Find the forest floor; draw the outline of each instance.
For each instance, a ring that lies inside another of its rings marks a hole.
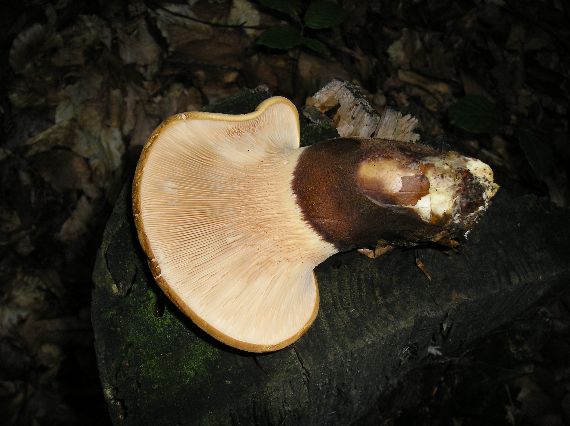
[[[358,83],[376,109],[388,107],[418,117],[422,139],[446,145],[491,164],[501,187],[514,193],[535,193],[566,209],[570,202],[567,169],[570,158],[568,107],[570,84],[570,8],[560,0],[384,1],[326,3],[310,14],[304,2],[294,11],[277,1],[221,0],[103,2],[61,0],[55,3],[25,0],[5,6],[0,21],[3,29],[0,40],[0,406],[5,424],[105,424],[109,421],[98,377],[90,319],[91,271],[102,231],[120,187],[130,174],[146,138],[160,121],[176,112],[200,109],[244,88],[266,85],[273,94],[286,96],[302,107],[307,97],[334,78]],[[394,385],[389,397],[382,400],[357,424],[474,424],[547,425],[570,424],[570,291],[564,291],[473,346],[472,350],[415,372]],[[274,26],[286,27],[276,34],[267,30]]]

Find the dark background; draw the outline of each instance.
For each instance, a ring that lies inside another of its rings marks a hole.
[[[568,101],[570,66],[569,7],[565,1],[402,1],[336,2],[345,19],[329,28],[310,29],[303,20],[307,5],[299,2],[297,15],[266,6],[272,2],[207,0],[180,2],[26,1],[5,4],[0,19],[0,271],[0,424],[106,424],[109,420],[98,378],[90,318],[91,270],[103,227],[122,183],[130,176],[144,140],[160,121],[175,112],[200,109],[244,88],[265,85],[275,94],[288,97],[301,107],[305,99],[333,78],[358,82],[377,110],[389,106],[420,119],[422,138],[444,144],[491,164],[504,191],[542,195],[560,207],[568,208]],[[566,291],[552,297],[456,357],[429,366],[394,384],[393,391],[358,424],[481,424],[570,424],[570,293]],[[275,49],[256,42],[269,27],[280,25],[317,42],[274,40]]]

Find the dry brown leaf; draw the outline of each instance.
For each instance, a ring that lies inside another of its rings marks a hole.
[[[76,205],[73,211],[67,220],[63,224],[57,235],[58,239],[64,242],[68,242],[76,240],[84,235],[89,229],[92,223],[92,218],[94,210],[92,201],[91,201],[85,196],[81,196]]]

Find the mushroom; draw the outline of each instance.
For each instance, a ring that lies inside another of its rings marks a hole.
[[[259,105],[255,112],[243,115],[191,112],[171,116],[155,130],[142,151],[133,182],[133,211],[139,238],[156,281],[171,300],[202,329],[225,344],[247,351],[260,352],[278,350],[297,340],[315,320],[319,304],[318,288],[313,269],[336,252],[375,246],[380,241],[386,246],[419,244],[429,241],[444,241],[468,230],[484,210],[496,190],[491,169],[482,162],[452,152],[442,154],[424,145],[376,139],[336,139],[301,148],[298,111],[291,102],[281,97],[272,97]]]

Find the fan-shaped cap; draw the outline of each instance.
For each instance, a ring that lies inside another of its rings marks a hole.
[[[232,115],[197,112],[179,114],[168,119],[157,128],[143,149],[133,182],[133,209],[139,238],[148,258],[155,279],[169,298],[201,328],[226,344],[245,350],[259,352],[279,349],[298,339],[314,321],[318,308],[318,291],[313,271],[315,266],[337,251],[333,245],[323,240],[304,220],[291,186],[295,166],[303,148],[299,149],[299,119],[295,106],[285,98],[275,97],[265,101],[252,114]]]

